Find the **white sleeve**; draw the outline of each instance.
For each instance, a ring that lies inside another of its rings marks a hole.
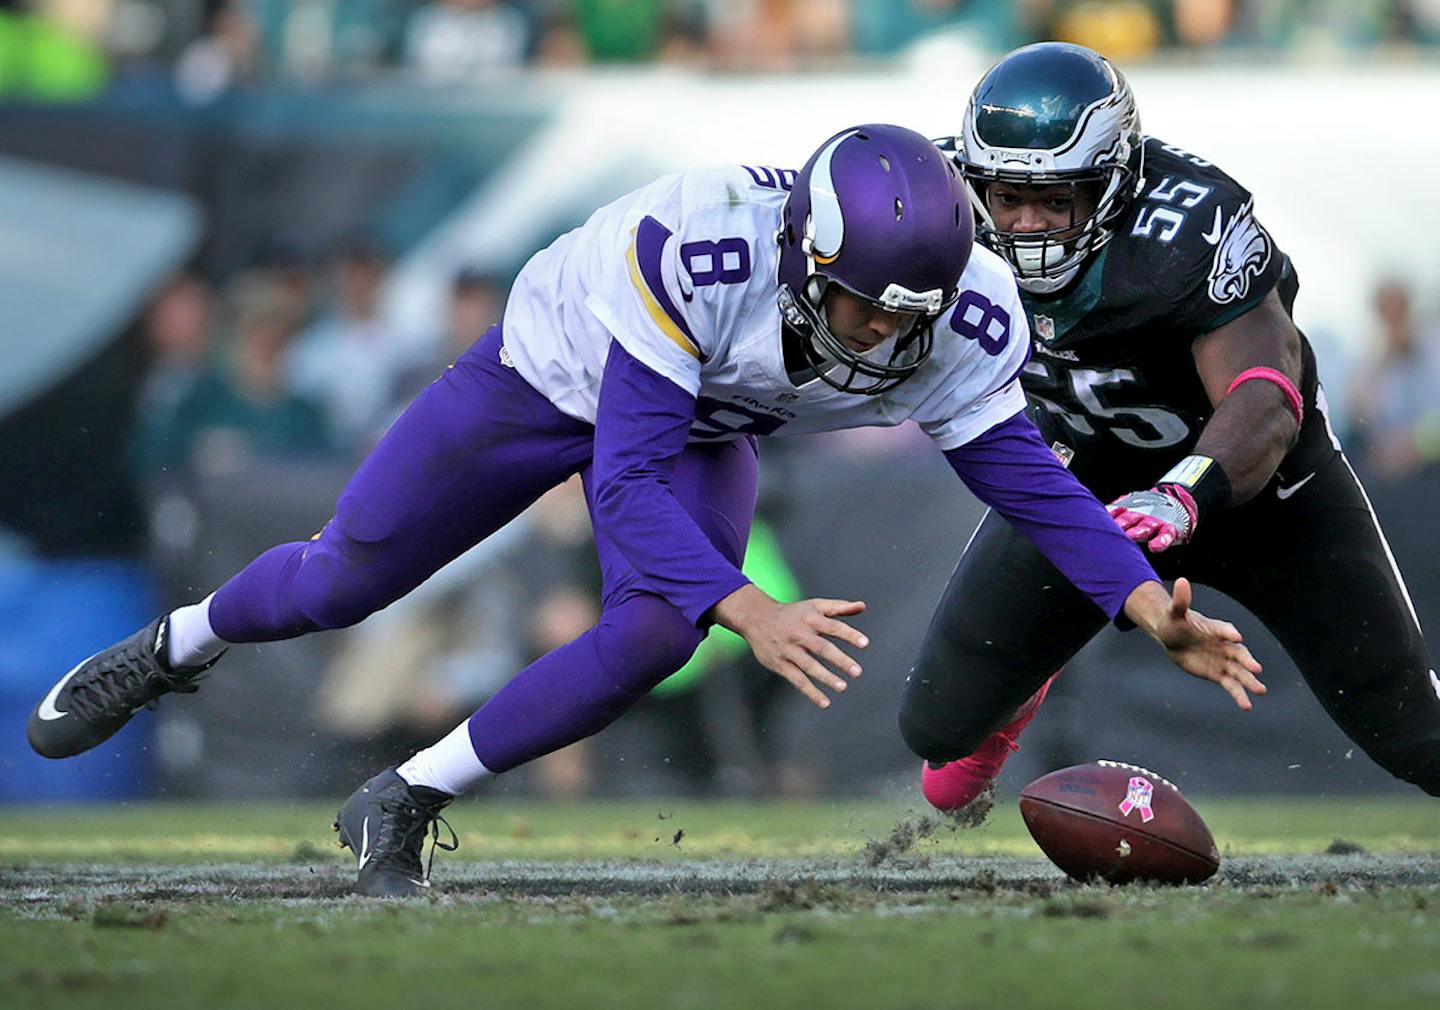
[[[585,304],[633,357],[693,395],[698,394],[702,362],[707,359],[706,348],[713,345],[703,301],[697,300],[694,286],[682,283],[679,251],[682,244],[676,230],[648,213],[631,229],[622,262],[610,265],[603,297],[597,292],[590,295]]]
[[[969,404],[965,410],[938,424],[920,423],[942,451],[958,448],[998,424],[1014,416],[1024,410],[1026,401],[1017,377],[996,391]]]
[[[955,449],[1025,409],[1025,397],[1018,378],[1031,354],[1029,322],[1012,278],[1009,283],[997,289],[968,288],[948,314],[936,323],[936,339],[959,341],[961,350],[951,374],[917,410],[915,419],[941,450]]]

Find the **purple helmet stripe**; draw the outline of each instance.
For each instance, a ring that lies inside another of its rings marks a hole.
[[[661,266],[664,247],[673,233],[652,216],[646,216],[638,224],[631,250],[632,280],[640,291],[648,309],[662,330],[679,345],[697,358],[701,357],[697,343],[687,321],[674,304],[664,284]]]

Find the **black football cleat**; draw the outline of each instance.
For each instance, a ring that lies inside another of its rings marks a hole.
[[[168,616],[160,618],[126,639],[82,661],[57,682],[31,713],[26,733],[33,749],[44,757],[56,759],[78,755],[97,746],[118,732],[141,707],[154,707],[159,697],[167,693],[192,693],[198,690],[198,675],[212,666],[220,656],[196,667],[172,668],[165,656],[169,625]]]
[[[428,866],[422,868],[421,853],[427,830],[433,841],[430,858],[432,865],[436,848],[454,851],[458,846],[458,838],[439,812],[454,799],[450,794],[432,788],[408,785],[393,767],[372,778],[352,794],[339,811],[333,827],[339,834],[340,844],[357,855],[358,889],[361,894],[376,897],[404,897],[418,895],[430,887]],[[439,824],[451,832],[450,844],[439,840]]]

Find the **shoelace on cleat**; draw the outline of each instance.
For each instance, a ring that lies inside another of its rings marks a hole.
[[[437,848],[455,852],[459,847],[458,836],[445,818],[435,809],[431,809],[405,798],[381,800],[379,804],[382,816],[372,864],[378,868],[398,870],[412,876],[419,875],[428,882]],[[420,857],[427,827],[433,843],[428,861],[422,870]],[[442,823],[452,837],[448,844],[440,840],[439,833]]]
[[[132,646],[108,658],[94,670],[76,678],[70,693],[72,711],[88,722],[97,722],[131,712],[143,706],[153,707],[158,698],[166,692],[191,693],[198,691],[198,677],[168,676],[153,657],[142,653],[143,646]]]

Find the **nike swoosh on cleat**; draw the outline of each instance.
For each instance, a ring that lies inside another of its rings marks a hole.
[[[362,827],[362,839],[357,868],[357,872],[363,869],[371,857],[371,855],[368,838],[368,815],[364,820]]]
[[[63,717],[69,713],[54,707],[59,694],[66,685],[85,664],[95,657],[91,656],[83,660],[58,681],[42,701],[37,712],[38,716],[43,720],[52,721]]]
[[[1281,500],[1285,500],[1289,498],[1297,492],[1315,476],[1314,471],[1301,480],[1287,487],[1276,487],[1276,496]]]

